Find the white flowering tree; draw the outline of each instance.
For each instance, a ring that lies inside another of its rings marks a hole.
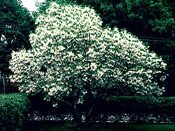
[[[155,53],[150,53],[147,47],[143,45],[144,44],[131,34],[126,31],[120,31],[116,28],[112,30],[110,29],[102,29],[102,22],[99,16],[95,12],[94,10],[87,7],[82,7],[75,5],[59,5],[55,3],[52,3],[45,13],[39,16],[36,21],[37,27],[34,34],[30,34],[30,41],[32,46],[32,50],[22,50],[18,52],[13,52],[11,61],[10,62],[10,69],[15,73],[11,76],[10,80],[19,84],[19,90],[28,94],[35,94],[42,93],[45,100],[49,101],[52,100],[62,101],[68,104],[73,110],[75,119],[80,119],[80,115],[77,111],[77,105],[83,103],[86,97],[87,96],[91,97],[93,101],[85,114],[87,121],[91,114],[95,104],[95,100],[105,94],[102,90],[121,88],[135,91],[136,95],[161,95],[164,90],[164,88],[159,87],[156,79],[162,72],[166,65]],[[72,97],[71,101],[66,101],[68,97]],[[57,106],[57,102],[53,102],[53,106]]]

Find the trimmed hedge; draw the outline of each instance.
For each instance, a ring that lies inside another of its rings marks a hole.
[[[106,122],[106,121],[135,123],[175,123],[175,97],[158,97],[158,98],[138,96],[112,96],[114,97],[109,97],[105,100],[97,104],[93,113],[93,121],[97,121]]]
[[[106,113],[104,112],[111,113],[128,113],[145,114],[164,114],[170,116],[175,116],[175,97],[160,97],[151,99],[151,98],[139,96],[114,96],[108,98],[104,101],[98,104],[95,110],[98,112]]]
[[[14,94],[0,95],[0,130],[5,131],[18,131],[22,130],[22,129],[27,112],[29,108],[28,108],[30,104],[29,105],[29,101],[26,95],[24,94],[16,93]]]

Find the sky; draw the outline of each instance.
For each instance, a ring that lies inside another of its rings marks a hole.
[[[29,11],[36,11],[37,7],[36,9],[35,2],[35,0],[22,0],[23,4],[26,8],[28,8]],[[42,2],[46,0],[38,0],[38,2]]]

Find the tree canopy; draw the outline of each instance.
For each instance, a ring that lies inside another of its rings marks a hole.
[[[32,48],[29,50],[22,50],[18,52],[13,52],[11,61],[10,62],[10,68],[14,74],[10,77],[11,81],[18,83],[20,91],[29,94],[36,94],[40,93],[43,94],[45,100],[52,101],[54,106],[58,106],[54,101],[62,101],[68,103],[74,111],[76,117],[77,115],[76,105],[84,102],[86,96],[90,96],[94,102],[98,98],[104,96],[106,92],[102,90],[114,89],[118,89],[122,90],[127,89],[128,91],[138,95],[161,95],[165,89],[158,86],[158,80],[163,80],[166,76],[161,74],[166,65],[154,52],[149,52],[148,47],[144,46],[142,41],[126,31],[127,30],[120,31],[116,28],[112,29],[109,28],[105,29],[102,28],[102,23],[101,19],[94,10],[87,7],[82,7],[75,5],[60,5],[53,2],[46,11],[37,18],[36,23],[38,25],[34,33],[30,35],[30,40]],[[67,97],[72,97],[71,101],[66,101]]]

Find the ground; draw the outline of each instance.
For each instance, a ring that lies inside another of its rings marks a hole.
[[[61,123],[49,121],[50,122],[28,122],[28,123],[25,127],[24,131],[59,131],[94,131],[175,131],[175,125],[171,124],[124,124],[112,123],[114,124],[108,123],[101,123],[91,124],[87,126],[84,126],[84,124],[77,126],[77,124],[67,123]]]

